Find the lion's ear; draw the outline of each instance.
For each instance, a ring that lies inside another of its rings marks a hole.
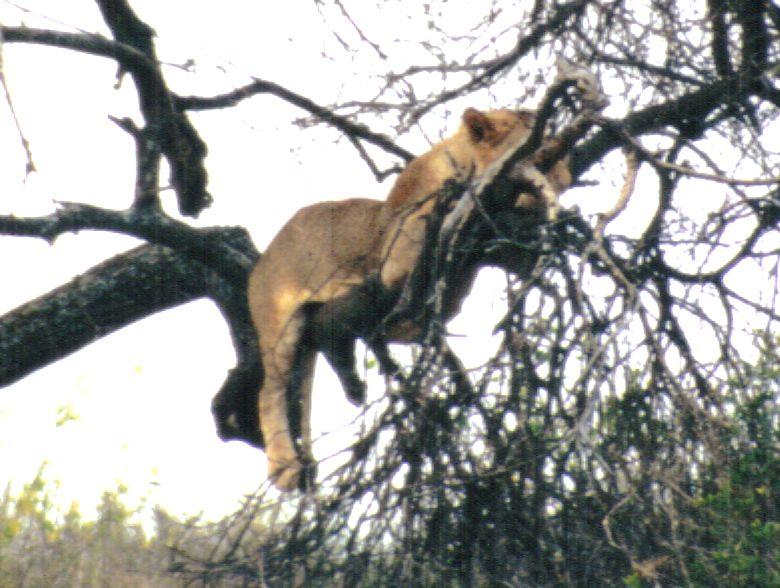
[[[493,125],[487,114],[469,106],[464,112],[462,116],[462,120],[467,130],[472,141],[476,143],[483,141],[494,131]]]

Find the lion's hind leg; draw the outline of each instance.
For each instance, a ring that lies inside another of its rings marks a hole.
[[[292,490],[299,486],[302,464],[295,446],[294,436],[300,429],[300,422],[294,423],[290,418],[288,392],[293,379],[293,372],[304,329],[305,316],[299,312],[294,314],[277,329],[272,329],[273,321],[267,321],[261,324],[265,327],[260,334],[260,348],[265,375],[264,381],[259,393],[258,408],[261,431],[266,444],[269,477],[280,490]]]

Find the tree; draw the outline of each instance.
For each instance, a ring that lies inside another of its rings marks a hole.
[[[529,279],[507,286],[507,314],[498,326],[503,342],[491,361],[469,375],[470,387],[457,386],[432,337],[375,409],[376,416],[345,466],[324,484],[322,497],[301,496],[290,525],[246,558],[264,565],[234,567],[235,548],[220,563],[259,584],[272,576],[324,584],[335,576],[346,584],[433,584],[586,585],[616,582],[700,585],[724,569],[750,582],[778,581],[777,513],[780,499],[776,476],[761,484],[778,443],[775,385],[757,394],[754,377],[777,339],[778,222],[780,218],[778,161],[774,147],[780,97],[777,79],[780,7],[770,0],[713,0],[686,5],[665,1],[575,0],[556,2],[496,2],[476,8],[463,28],[446,2],[393,7],[426,32],[411,48],[415,61],[399,68],[392,57],[399,45],[375,42],[378,8],[323,1],[315,6],[329,20],[342,51],[371,72],[371,95],[347,96],[327,106],[261,78],[219,95],[184,96],[169,88],[150,29],[123,0],[96,1],[112,37],[3,26],[3,42],[41,44],[110,58],[134,81],[144,125],[117,119],[136,143],[137,165],[134,202],[123,212],[70,203],[45,218],[0,217],[0,232],[52,239],[63,232],[91,228],[132,234],[150,243],[102,263],[79,279],[5,315],[0,322],[0,381],[6,384],[140,317],[204,295],[216,301],[230,326],[239,361],[214,402],[223,435],[257,443],[250,402],[261,372],[244,302],[244,282],[258,253],[242,229],[197,228],[165,213],[160,204],[160,161],[166,161],[181,216],[195,216],[209,205],[204,144],[190,118],[193,111],[227,109],[264,92],[306,111],[305,126],[327,124],[341,132],[379,179],[413,155],[375,127],[402,135],[425,124],[426,116],[489,98],[537,104],[548,84],[543,78],[558,55],[588,66],[601,81],[612,106],[589,119],[592,128],[570,148],[572,175],[583,185],[569,196],[582,210],[572,209],[544,230],[512,235],[503,224],[479,242],[538,249],[542,254]],[[701,503],[735,502],[759,523],[749,529],[755,549],[739,554],[700,523]],[[614,181],[621,147],[627,152],[627,181]],[[644,204],[645,216],[623,221]],[[440,249],[432,253],[445,261],[456,257]],[[435,332],[434,308],[426,321]],[[446,262],[437,278],[450,276]]]

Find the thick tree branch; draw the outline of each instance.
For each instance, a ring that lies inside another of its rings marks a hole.
[[[678,98],[633,112],[614,125],[605,125],[591,138],[579,145],[573,150],[571,168],[572,174],[575,179],[581,176],[592,165],[603,158],[608,152],[625,144],[625,140],[620,131],[622,129],[631,136],[639,136],[669,126],[678,128],[686,132],[695,132],[696,128],[701,129],[704,119],[715,110],[730,105],[740,103],[745,95],[750,94],[741,76],[734,76],[730,78],[719,80],[688,93]]]
[[[171,171],[171,182],[177,194],[180,213],[194,217],[211,204],[211,197],[206,190],[207,174],[205,166],[206,146],[185,114],[174,107],[174,99],[160,71],[153,40],[153,30],[138,18],[126,0],[97,0],[102,15],[117,41],[134,48],[147,57],[150,62],[155,64],[154,73],[147,70],[130,70],[138,93],[141,110],[152,138],[159,141],[162,154],[166,157]],[[139,180],[147,174],[141,172]],[[120,63],[121,71],[125,66]]]
[[[727,7],[724,0],[708,0],[708,17],[711,21],[712,33],[711,50],[717,73],[721,77],[728,77],[733,74],[733,70],[728,45],[728,27],[726,21],[726,13]]]
[[[767,0],[738,0],[736,7],[736,17],[741,26],[741,34],[742,52],[740,68],[746,75],[757,78],[766,67],[769,43],[767,31],[766,14],[766,8]]]
[[[257,427],[256,404],[251,400],[262,380],[256,334],[249,316],[245,289],[248,273],[257,258],[257,252],[243,229],[213,228],[184,234],[184,241],[199,240],[208,245],[202,248],[201,262],[187,252],[191,247],[179,242],[176,250],[160,245],[144,245],[108,260],[50,292],[9,312],[0,318],[0,386],[5,386],[134,322],[158,312],[204,297],[212,298],[228,324],[238,360],[212,404],[218,433],[223,440],[239,439],[255,446],[262,446],[262,440]],[[74,226],[67,215],[40,219],[0,218],[0,230],[46,238]],[[123,213],[112,214],[94,208],[96,224],[105,224],[119,231],[124,224]],[[183,236],[171,227],[159,229],[158,241],[178,241]],[[225,271],[231,262],[224,262],[226,249],[233,260],[234,269]],[[127,221],[129,226],[138,229],[138,222]]]
[[[144,245],[106,261],[58,288],[9,312],[0,318],[0,386],[5,386],[112,333],[133,322],[155,313],[205,296],[216,287],[214,274],[188,257],[160,246]]]

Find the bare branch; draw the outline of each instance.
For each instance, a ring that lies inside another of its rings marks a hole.
[[[726,18],[727,7],[724,0],[708,0],[708,17],[712,24],[712,37],[711,48],[714,61],[718,75],[722,77],[727,77],[733,74],[733,70],[731,62],[728,44],[729,33]]]
[[[177,194],[180,213],[194,217],[211,204],[211,197],[206,190],[207,174],[205,164],[206,146],[184,113],[175,109],[173,97],[161,73],[152,38],[153,30],[138,18],[126,0],[97,0],[102,15],[117,41],[134,48],[146,57],[154,66],[153,71],[133,69],[129,70],[138,92],[140,105],[147,127],[145,141],[158,143],[160,152],[166,157],[171,171],[171,182]],[[138,162],[146,167],[138,171],[136,197],[141,197],[147,202],[158,199],[157,194],[151,194],[147,180],[156,178],[159,157],[154,157],[156,150],[143,145],[138,148],[152,158],[144,157]],[[120,61],[120,73],[126,69]]]
[[[699,128],[705,118],[715,110],[728,105],[739,104],[748,91],[736,76],[710,83],[677,98],[632,112],[616,125],[602,124],[602,129],[591,138],[576,147],[572,155],[571,171],[575,179],[581,175],[592,165],[610,151],[625,144],[625,133],[631,136],[639,136],[669,126],[679,128],[688,132],[692,129]]]
[[[746,179],[748,178],[734,178],[721,174],[714,174],[697,171],[689,166],[677,164],[665,161],[657,157],[647,149],[637,140],[625,134],[626,142],[641,155],[642,159],[652,162],[654,166],[664,168],[668,170],[676,172],[684,176],[720,183],[732,186],[771,186],[780,184],[780,177]]]
[[[139,129],[131,119],[127,118],[119,119],[109,115],[109,119],[131,136],[136,143],[136,171],[135,194],[133,208],[151,208],[158,214],[162,213],[158,196],[160,182],[159,177],[160,150],[157,140],[148,129]]]
[[[107,230],[141,238],[151,242],[167,246],[202,262],[230,280],[243,280],[254,260],[224,241],[224,234],[208,229],[196,229],[186,224],[158,213],[153,209],[139,209],[133,208],[123,211],[112,211],[85,204],[73,203],[62,203],[57,211],[47,216],[24,218],[12,216],[0,216],[0,234],[35,237],[51,242],[63,233],[84,230]]]
[[[525,34],[521,34],[514,48],[506,54],[483,64],[482,71],[467,82],[453,89],[444,92],[434,99],[426,102],[422,106],[414,108],[409,118],[411,124],[413,124],[434,108],[451,100],[489,85],[497,76],[511,67],[536,47],[544,36],[553,33],[560,28],[572,17],[579,17],[592,0],[572,0],[556,7],[556,11],[548,21],[535,24],[532,30]]]
[[[270,81],[259,79],[255,79],[252,83],[224,94],[212,97],[199,97],[193,96],[176,98],[177,108],[181,110],[200,110],[222,108],[234,105],[247,98],[260,94],[271,94],[304,110],[349,136],[365,141],[401,158],[406,162],[410,161],[416,156],[400,147],[384,135],[372,132],[364,125],[356,123],[322,106],[303,96]]]
[[[116,60],[124,68],[129,71],[143,72],[148,75],[155,75],[156,70],[154,62],[150,61],[147,56],[132,47],[105,38],[99,35],[86,33],[73,33],[24,27],[9,27],[0,25],[4,41],[36,44],[73,50],[84,53]]]
[[[129,71],[135,80],[142,112],[146,121],[168,162],[171,170],[171,181],[177,193],[180,211],[185,215],[196,216],[210,203],[210,196],[206,190],[207,176],[204,161],[206,154],[206,147],[184,114],[174,109],[172,96],[162,75],[151,40],[151,29],[139,20],[124,0],[100,0],[99,5],[118,42],[114,42],[97,35],[33,29],[22,27],[2,27],[2,33],[6,42],[24,42],[65,48],[116,60],[121,71]]]
[[[603,263],[617,283],[623,287],[633,305],[636,301],[637,290],[635,286],[627,277],[624,271],[620,269],[615,261],[605,248],[605,231],[608,224],[624,211],[634,191],[640,161],[635,150],[626,150],[626,173],[623,186],[613,208],[606,212],[598,215],[598,219],[592,234],[592,239],[582,254],[583,259],[587,259],[594,253]]]
[[[766,67],[769,44],[766,19],[766,6],[769,0],[736,0],[735,16],[741,26],[741,33],[742,51],[740,68],[742,72],[750,76],[754,76],[761,73]]]

